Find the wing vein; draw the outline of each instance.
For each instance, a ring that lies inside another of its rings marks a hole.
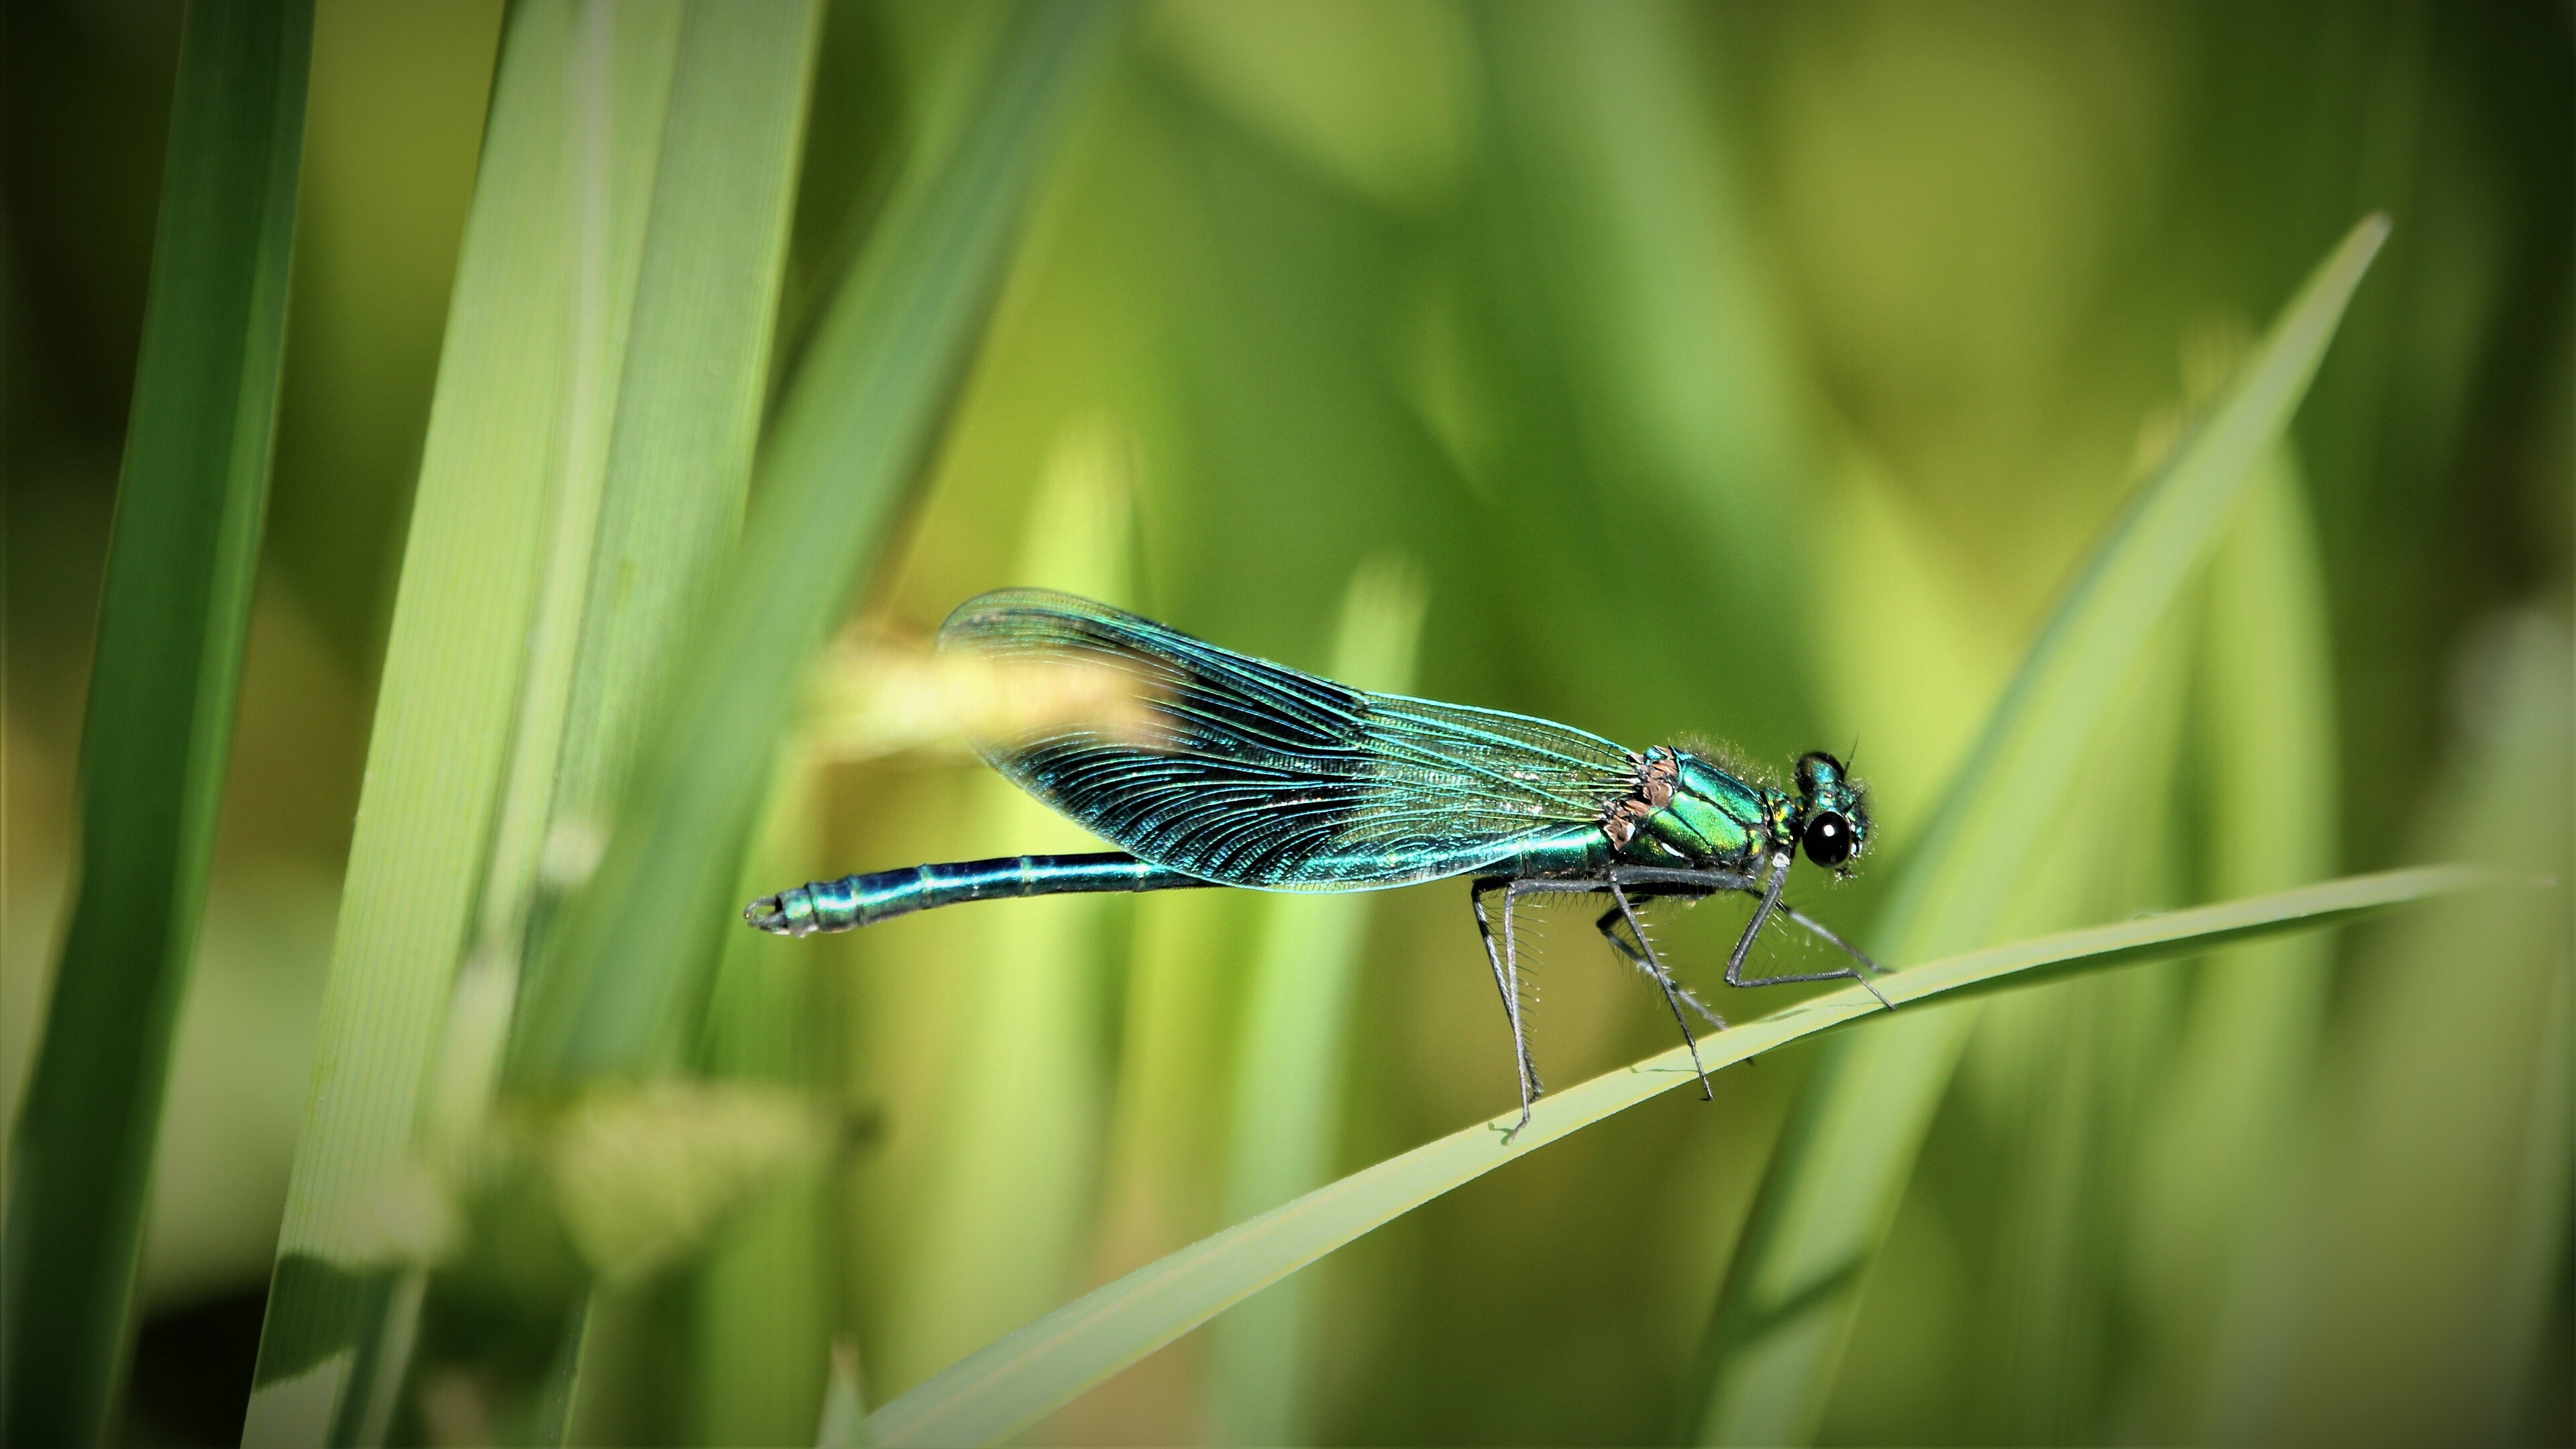
[[[1055,722],[977,744],[987,761],[1034,795],[1143,860],[1226,884],[1285,890],[1358,889],[1457,874],[1501,861],[1538,840],[1588,828],[1633,786],[1635,757],[1606,739],[1534,718],[1401,696],[1371,694],[1215,646],[1139,616],[1066,594],[1012,589],[966,601],[942,627],[939,647],[999,662],[1111,666],[1120,682],[1123,730],[1095,721]]]

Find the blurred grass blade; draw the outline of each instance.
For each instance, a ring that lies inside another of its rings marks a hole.
[[[667,87],[678,9],[665,3],[614,16],[562,1],[521,6],[507,24],[459,262],[388,645],[320,1030],[316,1084],[297,1149],[245,1432],[249,1443],[364,1442],[392,1404],[424,1262],[444,1248],[434,1224],[385,1203],[443,1095],[440,1046],[460,963],[471,949],[498,943],[504,958],[465,976],[455,1020],[475,1026],[462,1053],[451,1030],[445,1054],[471,1056],[506,1030],[520,915],[533,884],[573,647],[565,616],[587,558],[615,371]],[[468,1099],[450,1114],[470,1120],[480,1103]]]
[[[826,1409],[827,1381],[842,1273],[829,1164],[798,1170],[724,1225],[695,1274],[691,1296],[691,1414],[695,1442],[707,1444],[781,1444],[801,1441]],[[784,938],[743,930],[726,940],[700,1058],[708,1076],[819,1090],[828,1085],[823,1046],[833,1015],[822,1007],[821,973],[834,969]],[[739,893],[746,898],[814,873],[823,780],[815,759],[799,751],[781,763],[766,819],[746,857]]]
[[[958,923],[952,955],[933,956],[941,969],[965,972],[967,1005],[950,1040],[902,1266],[887,1289],[884,1339],[873,1373],[881,1391],[914,1382],[1061,1302],[1080,1286],[1081,1252],[1097,1204],[1110,1072],[1111,1008],[1109,949],[1134,901],[1127,896],[1086,896],[1067,901],[998,902]],[[1133,485],[1130,452],[1107,427],[1076,424],[1061,436],[1022,527],[1013,580],[1118,602],[1132,598]],[[987,772],[971,786],[979,854],[1090,849],[1097,839],[998,775]]]
[[[594,829],[631,766],[637,734],[676,682],[670,657],[709,600],[740,532],[767,393],[776,311],[823,5],[817,0],[690,0],[681,27],[654,187],[617,395],[596,557],[589,568],[580,665],[567,706],[554,816]]]
[[[2146,1113],[2124,1286],[2140,1306],[2141,1369],[2161,1386],[2154,1398],[2173,1416],[2153,1430],[2176,1441],[2202,1439],[2214,1428],[2212,1392],[2223,1373],[2231,1285],[2242,1281],[2265,1226],[2277,1216],[2296,1155],[2303,1087],[2312,1078],[2326,1010],[2332,942],[2305,936],[2255,947],[2267,960],[2213,965],[2192,982],[2172,1063]],[[2262,464],[2236,523],[2213,560],[2198,648],[2199,823],[2208,859],[2203,889],[2221,898],[2277,889],[2333,874],[2338,842],[2338,770],[2327,597],[2302,473],[2285,442]]]
[[[763,458],[757,502],[746,540],[620,809],[599,874],[572,906],[559,961],[538,980],[510,1058],[513,1077],[535,1083],[598,1070],[635,1070],[672,1048],[678,1006],[704,985],[712,933],[732,923],[725,904],[742,843],[807,666],[865,574],[900,495],[933,442],[1008,263],[1020,221],[1083,80],[1104,51],[1118,10],[1099,0],[1017,8],[957,143],[943,156],[918,158],[856,269],[831,305],[781,407]]]
[[[322,1062],[291,1184],[247,1436],[260,1442],[374,1441],[391,1421],[428,1263],[445,1250],[432,1174],[480,1125],[528,943],[544,939],[550,899],[589,868],[599,800],[610,793],[638,720],[669,682],[662,667],[723,554],[750,477],[816,18],[814,5],[735,7],[707,0],[620,5],[533,0],[511,14],[469,215],[394,620],[321,1032]],[[390,1188],[408,1176],[424,1186],[407,1198]]]
[[[2172,1002],[2187,972],[2100,977],[2068,991],[2023,995],[1982,1017],[1962,1094],[1962,1116],[1993,1143],[1981,1205],[1996,1238],[2016,1248],[1981,1270],[1961,1309],[1993,1352],[1973,1359],[1962,1376],[1981,1401],[1979,1419],[2002,1439],[2047,1443],[2078,1434],[2110,1369],[2109,1347],[2095,1330],[2115,1289],[2093,1244],[2093,1226],[2118,1210],[2121,1192],[2116,1153],[2142,1108],[2142,1066],[2167,1034]],[[2122,708],[2094,734],[2080,769],[2089,786],[2070,802],[2052,831],[2051,851],[2017,882],[2020,895],[1992,933],[2017,937],[2130,913],[2143,902],[2206,897],[2173,878],[2179,790],[2196,616],[2175,608],[2147,642]]]
[[[1527,650],[1568,671],[1578,697],[1615,697],[1646,718],[1726,721],[1740,740],[1805,739],[1811,654],[1802,646],[1806,611],[1774,608],[1799,590],[1796,559],[1778,540],[1803,536],[1803,499],[1779,480],[1806,473],[1807,429],[1788,380],[1797,374],[1776,311],[1786,281],[1767,272],[1747,218],[1757,214],[1735,172],[1725,99],[1709,83],[1704,34],[1685,5],[1465,6],[1482,62],[1486,197],[1467,233],[1482,289],[1472,308],[1494,339],[1443,364],[1486,401],[1432,410],[1463,469],[1496,497],[1501,517],[1553,516],[1550,530],[1498,527],[1492,545],[1523,596],[1547,602],[1514,622]],[[1588,576],[1593,560],[1630,546],[1619,521],[1644,514],[1666,521],[1658,546],[1676,577],[1689,577],[1707,615],[1631,610]],[[1733,630],[1715,654],[1704,617],[1764,618],[1765,627]]]
[[[867,1422],[874,1439],[882,1445],[982,1444],[1003,1439],[1241,1300],[1416,1206],[1619,1111],[1698,1080],[1686,1049],[1678,1048],[1539,1100],[1528,1127],[1506,1143],[1513,1111],[1370,1167],[1137,1271],[990,1345],[887,1405]],[[2437,896],[2502,882],[2479,868],[2430,867],[2363,877],[1991,948],[1900,971],[1881,986],[1899,1007],[2030,985],[2084,972],[2165,959],[2286,932],[2336,925]],[[1835,1027],[1869,1020],[1876,1032],[1926,1011],[1885,1016],[1872,996],[1851,986],[1707,1038],[1699,1051],[1711,1071]]]
[[[2429,847],[2555,877],[2555,889],[2443,904],[2376,934],[2350,971],[2344,1030],[2300,1125],[2313,1154],[2292,1201],[2270,1224],[2239,1320],[2226,1325],[2219,1417],[2207,1432],[2230,1443],[2541,1443],[2529,1421],[2536,1372],[2548,1372],[2550,1300],[2567,1292],[2570,1173],[2568,1066],[2571,955],[2569,881],[2576,876],[2576,829],[2562,805],[2576,789],[2576,650],[2564,613],[2554,605],[2497,619],[2471,638],[2474,665],[2462,680],[2463,748],[2428,793],[2420,834]]]
[[[231,740],[273,448],[312,40],[312,0],[199,0],[183,23],[153,257],[80,749],[80,877],[34,1073],[11,1138],[0,1296],[0,1439],[19,1444],[96,1442],[105,1436],[124,1374],[144,1212],[174,1029],[196,942]]]
[[[771,346],[823,6],[810,0],[690,0],[681,28],[611,438],[594,557],[586,571],[578,664],[566,683],[560,749],[544,814],[551,892],[577,885],[605,835],[607,813],[630,772],[637,739],[674,684],[672,661],[699,618],[739,535],[771,369]],[[727,1432],[708,1443],[800,1438],[811,1408],[796,1405],[797,1367],[819,1366],[822,1329],[794,1342],[820,1310],[826,1282],[797,1226],[816,1212],[817,1173],[765,1195],[725,1239],[728,1284],[762,1272],[783,1279],[756,1327],[795,1345],[773,1358],[745,1359],[763,1347],[759,1331],[728,1339],[734,1362],[772,1365],[786,1376],[773,1384],[737,1375],[721,1382],[776,1390],[766,1433]],[[677,1392],[660,1354],[655,1304],[619,1286],[600,1290],[586,1310],[586,1336],[568,1388],[565,1438],[592,1443],[627,1442],[658,1431]],[[744,1025],[718,1075],[763,1077],[748,1060],[774,1041]],[[743,1399],[687,1397],[691,1409],[726,1418]],[[498,1044],[472,1068],[483,1083],[499,1065]],[[541,933],[526,948],[537,963],[549,960]],[[804,977],[773,978],[792,1001]],[[793,1073],[793,1061],[764,1064]]]
[[[1244,1222],[1330,1180],[1341,1113],[1349,1008],[1374,894],[1268,896],[1249,987],[1221,1205],[1224,1223]],[[1310,1380],[1317,1325],[1310,1322],[1305,1279],[1290,1279],[1258,1296],[1215,1328],[1212,1349],[1213,1442],[1246,1446],[1311,1442]],[[1365,689],[1409,694],[1426,598],[1420,571],[1400,557],[1380,557],[1361,567],[1347,592],[1329,676]]]
[[[1551,362],[1584,411],[1598,415],[1602,444],[1632,451],[1622,458],[1711,561],[1706,586],[1746,602],[1775,598],[1794,589],[1792,563],[1777,541],[1795,534],[1798,493],[1778,481],[1801,470],[1799,432],[1775,301],[1778,283],[1759,266],[1720,98],[1709,94],[1686,6],[1629,5],[1613,7],[1481,6],[1470,9],[1496,82],[1491,100],[1525,194],[1516,200],[1533,235],[1533,290],[1553,303],[1562,355]],[[1735,650],[1785,648],[1788,640],[1737,639]]]
[[[2246,477],[2287,426],[2358,282],[2388,231],[2384,217],[2363,220],[2317,269],[2233,381],[2139,491],[2060,601],[1901,874],[1872,948],[1881,959],[1901,961],[1969,949],[1988,936],[2045,850],[2097,731],[2112,712],[2188,576],[2234,513]],[[1695,1432],[1705,1443],[1803,1443],[1814,1433],[1845,1344],[1869,1263],[1893,1218],[1917,1150],[1974,1019],[1971,1013],[1941,1013],[1834,1045],[1805,1087],[1766,1174],[1711,1318]]]

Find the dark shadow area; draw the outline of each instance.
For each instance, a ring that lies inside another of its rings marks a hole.
[[[127,1394],[123,1442],[141,1445],[232,1445],[240,1443],[267,1296],[265,1286],[149,1318],[139,1332]]]

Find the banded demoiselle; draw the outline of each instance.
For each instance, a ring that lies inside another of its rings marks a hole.
[[[1795,762],[1792,791],[1690,752],[1659,746],[1636,752],[1575,728],[1518,714],[1364,691],[1221,648],[1129,612],[1050,590],[1002,590],[967,600],[941,626],[938,648],[988,664],[1015,696],[1092,698],[1106,707],[1004,725],[976,744],[981,757],[1020,787],[1123,850],[929,864],[806,884],[752,901],[743,914],[753,926],[786,936],[846,930],[949,903],[1066,893],[1226,886],[1294,892],[1364,891],[1466,875],[1476,921],[1512,1033],[1524,1123],[1541,1088],[1524,1032],[1513,911],[1525,895],[1606,894],[1597,930],[1660,989],[1698,1065],[1687,1005],[1718,1030],[1726,1022],[1674,981],[1640,924],[1640,902],[1742,893],[1757,901],[1727,963],[1725,983],[1738,988],[1851,977],[1883,968],[1780,897],[1796,853],[1843,877],[1869,843],[1865,791],[1834,755],[1812,751]],[[1758,935],[1774,915],[1795,923],[1852,958],[1836,970],[1746,978],[1741,972]],[[1502,893],[1499,944],[1484,902]]]

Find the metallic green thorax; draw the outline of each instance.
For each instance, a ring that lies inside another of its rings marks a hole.
[[[1640,754],[1637,789],[1606,812],[1602,823],[1616,860],[1627,863],[1748,872],[1769,860],[1794,854],[1803,840],[1816,863],[1840,870],[1865,845],[1868,829],[1866,805],[1839,761],[1818,751],[1798,761],[1795,793],[1742,780],[1696,755],[1655,746]]]

